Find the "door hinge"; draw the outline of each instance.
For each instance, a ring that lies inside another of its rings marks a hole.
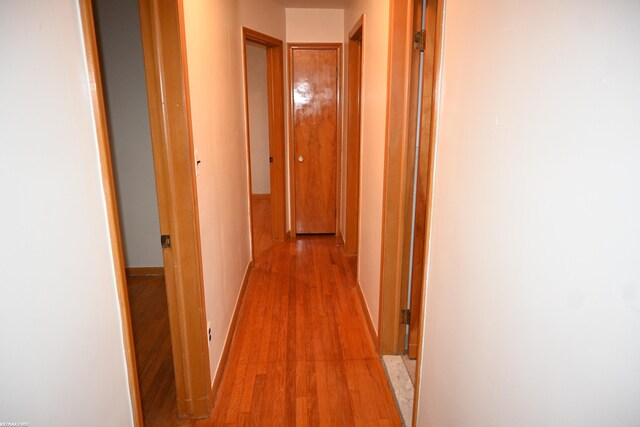
[[[274,161],[274,160],[273,156],[270,156],[269,159],[269,163],[273,163]]]
[[[161,242],[162,248],[171,248],[171,239],[170,235],[161,235]]]
[[[409,309],[405,309],[401,310],[401,324],[404,324],[409,325],[411,320],[411,310]]]
[[[413,45],[414,49],[420,51],[420,52],[424,52],[425,48],[426,36],[426,32],[425,30],[415,31],[414,36]]]

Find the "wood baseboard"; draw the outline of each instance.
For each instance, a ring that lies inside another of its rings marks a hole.
[[[253,200],[269,199],[271,198],[271,194],[252,194],[251,196]]]
[[[230,325],[220,360],[219,364],[211,390],[211,408],[215,404],[225,368],[228,360],[229,352],[236,331],[239,315],[242,305],[245,292],[248,284],[251,271],[253,267],[253,262],[251,259],[247,266],[243,280]]]
[[[157,277],[164,276],[164,267],[125,267],[126,277]]]
[[[357,292],[363,314],[367,322],[368,331],[376,352],[379,353],[379,340],[373,323],[371,317],[366,301],[363,294],[360,282],[358,280],[357,285]]]

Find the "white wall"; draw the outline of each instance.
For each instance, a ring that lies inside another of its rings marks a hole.
[[[98,157],[98,150],[90,100],[90,88],[84,55],[78,2],[73,0],[35,0],[28,2],[0,2],[0,90],[3,100],[0,104],[0,127],[4,131],[0,147],[0,193],[3,199],[0,219],[4,225],[3,243],[0,247],[0,359],[0,421],[29,421],[32,426],[95,425],[130,426],[132,421],[119,311]]]
[[[344,10],[340,9],[320,9],[298,8],[286,8],[287,42],[306,42],[343,43],[344,39]]]
[[[623,426],[640,425],[640,166],[640,4],[636,1],[601,1],[529,2],[448,0],[446,9],[442,94],[440,112],[424,353],[418,426]]]
[[[284,40],[285,30],[284,7],[269,0],[257,0],[238,2],[213,2],[206,0],[184,0],[185,27],[194,146],[199,150],[201,162],[197,183],[202,249],[206,313],[212,327],[212,339],[209,350],[212,376],[216,373],[245,272],[251,257],[250,250],[249,195],[242,61],[242,25]]]
[[[247,43],[246,50],[248,95],[249,109],[249,123],[251,171],[252,194],[270,194],[269,134],[268,98],[267,85],[267,70],[266,47],[251,43]]]
[[[138,7],[137,2],[128,0],[96,0],[94,4],[101,55],[101,63],[105,86],[105,98],[107,105],[110,136],[115,173],[122,232],[127,267],[154,267],[163,265],[162,253],[160,243],[160,232],[148,108]]]
[[[363,38],[364,49],[363,53],[362,98],[361,173],[359,250],[358,259],[358,278],[375,328],[378,327],[379,308],[382,218],[382,203],[384,171],[387,89],[388,41],[389,25],[389,3],[376,0],[350,0],[344,12],[344,37],[346,42],[349,32],[364,13],[365,19]]]

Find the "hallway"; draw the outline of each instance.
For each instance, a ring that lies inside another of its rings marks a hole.
[[[355,258],[345,257],[335,237],[303,237],[283,243],[276,243],[256,260],[246,290],[228,360],[211,418],[196,422],[195,426],[246,425],[343,425],[347,426],[400,425],[400,419],[380,361],[371,342],[357,293]]]

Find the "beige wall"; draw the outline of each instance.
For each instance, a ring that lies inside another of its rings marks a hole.
[[[341,9],[319,9],[297,8],[286,8],[286,24],[287,32],[286,36],[288,42],[321,42],[342,43],[344,38],[344,11]]]
[[[267,87],[267,68],[266,47],[248,42],[246,49],[247,75],[247,84],[249,108],[249,123],[251,171],[252,194],[270,194],[269,134],[268,96]]]
[[[207,0],[184,0],[185,28],[194,144],[202,161],[197,182],[201,231],[206,313],[212,328],[212,340],[210,344],[210,362],[212,375],[215,375],[247,266],[250,260],[250,227],[249,223],[247,149],[245,130],[241,27],[246,26],[284,40],[284,8],[268,0],[239,2],[211,2]]]
[[[361,16],[365,15],[363,65],[362,96],[361,187],[358,274],[360,284],[374,324],[377,329],[379,313],[381,246],[382,214],[382,203],[384,168],[385,134],[387,91],[388,36],[389,28],[389,3],[375,0],[350,0],[344,12],[344,33],[345,43],[350,31]]]
[[[284,7],[276,0],[243,0],[238,2],[240,25],[271,36],[284,41],[286,40],[286,19]]]
[[[2,57],[0,68],[0,124],[3,134],[0,144],[0,191],[3,201],[0,218],[4,226],[0,251],[0,345],[2,352],[0,367],[0,422],[26,421],[33,426],[96,425],[133,426],[113,263],[98,153],[97,139],[90,98],[91,87],[85,59],[78,2],[74,0],[34,0],[29,2],[0,2],[0,34]]]
[[[436,157],[436,175],[421,392],[418,426],[541,425],[573,426],[640,425],[640,221],[640,54],[640,3],[624,1],[523,2],[452,0],[446,1],[442,93]]]
[[[138,8],[137,2],[126,0],[98,0],[94,2],[100,49],[111,145],[114,165],[122,232],[127,267],[154,267],[163,265],[162,253],[160,243],[160,232],[146,88]]]

